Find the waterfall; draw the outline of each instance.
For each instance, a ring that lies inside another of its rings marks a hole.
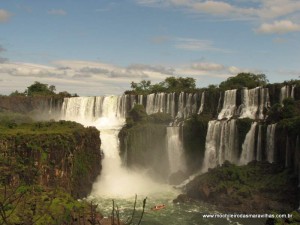
[[[257,88],[251,89],[244,88],[242,92],[242,110],[240,114],[240,118],[244,118],[249,117],[247,118],[255,119],[256,118],[256,114],[258,110],[258,101],[260,87]]]
[[[138,95],[138,104],[143,105],[143,95]]]
[[[185,103],[186,103],[184,107],[183,117],[186,119],[186,118],[190,117],[190,116],[192,112],[192,108],[193,104],[192,102],[193,98],[193,94],[189,93],[190,94],[186,94],[186,99]]]
[[[102,161],[102,168],[101,175],[93,185],[92,196],[131,197],[137,193],[142,194],[149,191],[149,186],[153,187],[152,191],[158,191],[158,185],[140,173],[130,172],[123,168],[121,159],[119,155],[119,146],[118,135],[121,128],[125,123],[125,118],[127,107],[127,102],[132,100],[131,96],[125,95],[121,96],[86,97],[65,98],[62,107],[62,114],[63,119],[75,121],[79,122],[86,126],[95,126],[100,131],[101,143],[101,149],[104,153],[104,158]]]
[[[235,163],[237,158],[237,140],[236,136],[237,132],[236,124],[236,120],[232,119],[227,121],[216,121],[218,120],[209,121],[207,135],[206,134],[205,152],[202,171],[205,172],[210,168],[223,164],[225,160]]]
[[[217,113],[219,113],[221,109],[221,104],[222,96],[222,92],[220,92],[219,101],[218,99]]]
[[[289,86],[286,85],[282,87],[280,91],[280,104],[283,104],[283,100],[288,97],[288,92]]]
[[[239,164],[242,165],[244,165],[251,161],[255,159],[254,155],[255,143],[255,134],[257,123],[258,122],[253,122],[250,129],[246,135],[244,142],[242,146],[242,152],[240,158]]]
[[[296,86],[297,85],[292,85],[291,96],[290,97],[294,99],[295,98],[294,94],[294,90]]]
[[[266,137],[267,143],[266,150],[267,148],[267,161],[272,162],[270,163],[274,162],[275,158],[274,156],[275,146],[275,138],[276,124],[272,124],[267,126],[267,133]]]
[[[258,132],[257,140],[257,144],[256,159],[257,161],[261,161],[262,159],[262,142],[261,144],[262,140],[262,125],[259,125]]]
[[[166,100],[168,99],[167,94],[163,93],[154,93],[146,96],[147,97],[146,106],[146,112],[147,114],[151,114],[161,112],[166,112],[167,105]]]
[[[51,115],[52,113],[53,103],[53,99],[51,96],[50,101],[48,114]]]
[[[256,119],[256,118],[260,119],[264,119],[264,109],[269,107],[270,106],[269,97],[269,93],[267,88],[257,87],[256,88],[250,89],[244,88],[242,92],[242,103],[241,107],[240,118],[245,118],[247,117],[252,119]]]
[[[264,109],[269,109],[271,107],[269,95],[269,91],[268,88],[260,88],[260,101],[258,113],[258,119],[264,119],[265,117],[264,113]]]
[[[62,107],[62,118],[69,120],[75,121],[80,123],[84,123],[87,121],[92,121],[94,118],[94,113],[95,97],[74,97],[72,98],[65,98]]]
[[[155,93],[147,95],[146,108],[146,113],[149,114],[153,114],[154,112],[154,103]]]
[[[202,92],[201,96],[201,100],[200,107],[198,113],[199,114],[201,114],[203,112],[205,101],[205,92],[206,91]]]
[[[236,89],[232,90],[229,90],[225,91],[224,98],[223,107],[221,111],[218,116],[218,118],[219,120],[224,118],[228,119],[235,115],[236,107]]]
[[[178,171],[185,171],[186,169],[186,163],[185,163],[183,147],[182,143],[180,139],[180,128],[182,127],[177,126],[173,126],[171,127],[167,127],[167,147],[169,162],[170,169],[170,173],[174,173]]]
[[[158,93],[155,95],[154,104],[154,113],[161,112],[165,112],[165,93]]]
[[[183,118],[184,116],[184,103],[185,97],[184,99],[185,94],[186,93],[182,92],[179,94],[178,103],[178,111],[176,117],[179,118]]]
[[[173,119],[175,116],[175,93],[170,93],[168,94],[167,95],[167,102],[166,113],[169,113],[172,117]]]
[[[282,87],[280,91],[280,104],[283,104],[283,100],[287,98],[294,98],[294,90],[296,85],[292,85],[292,86],[291,90],[289,85],[286,85]]]

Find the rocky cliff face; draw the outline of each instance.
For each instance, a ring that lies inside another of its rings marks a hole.
[[[79,198],[85,197],[91,191],[92,185],[101,170],[100,140],[99,135],[99,131],[94,128],[85,128],[77,123],[61,121],[59,122],[42,122],[24,125],[18,125],[12,128],[1,127],[0,136],[1,179],[7,184],[16,185],[20,183],[31,184],[38,184],[50,187],[62,187],[74,197]]]
[[[227,162],[221,167],[212,169],[206,173],[197,177],[186,186],[186,195],[180,195],[174,202],[190,201],[192,199],[200,200],[206,202],[216,205],[218,209],[230,213],[264,213],[277,211],[278,212],[285,213],[289,212],[298,207],[297,192],[297,177],[293,176],[290,172],[278,164],[270,164],[266,162],[253,162],[245,166],[238,167]]]
[[[129,128],[124,127],[120,132],[119,136],[120,140],[120,148],[121,154],[124,164],[130,168],[139,167],[139,168],[150,169],[150,175],[154,175],[155,177],[166,178],[169,172],[168,170],[169,166],[168,162],[168,158],[166,150],[166,143],[165,139],[166,135],[166,126],[162,125],[147,123],[142,124],[137,124],[133,127]]]

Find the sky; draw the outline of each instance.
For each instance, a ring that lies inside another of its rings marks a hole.
[[[118,95],[129,89],[131,81],[151,80],[153,84],[159,82],[170,76],[195,78],[197,87],[206,87],[210,84],[217,84],[241,72],[264,73],[271,83],[300,78],[300,0],[104,0],[0,0],[0,94],[8,94],[16,90],[22,92],[35,81],[56,86],[57,91],[67,91],[81,96]]]

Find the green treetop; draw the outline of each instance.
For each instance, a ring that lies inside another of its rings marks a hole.
[[[219,86],[220,88],[225,90],[232,89],[239,89],[244,87],[253,88],[260,86],[266,85],[268,83],[268,79],[267,79],[265,74],[261,74],[245,73],[239,73],[239,74],[233,77],[229,77],[226,81],[221,82]]]

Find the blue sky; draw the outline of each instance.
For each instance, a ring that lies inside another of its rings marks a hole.
[[[56,85],[58,91],[66,90],[83,95],[120,94],[129,87],[131,81],[137,82],[143,79],[148,79],[155,83],[163,80],[169,76],[188,76],[196,78],[198,87],[204,87],[210,84],[216,84],[242,71],[266,74],[271,83],[300,78],[300,0],[294,0],[129,0],[50,0],[0,0],[0,93],[7,94],[15,90],[23,91],[35,81]]]

